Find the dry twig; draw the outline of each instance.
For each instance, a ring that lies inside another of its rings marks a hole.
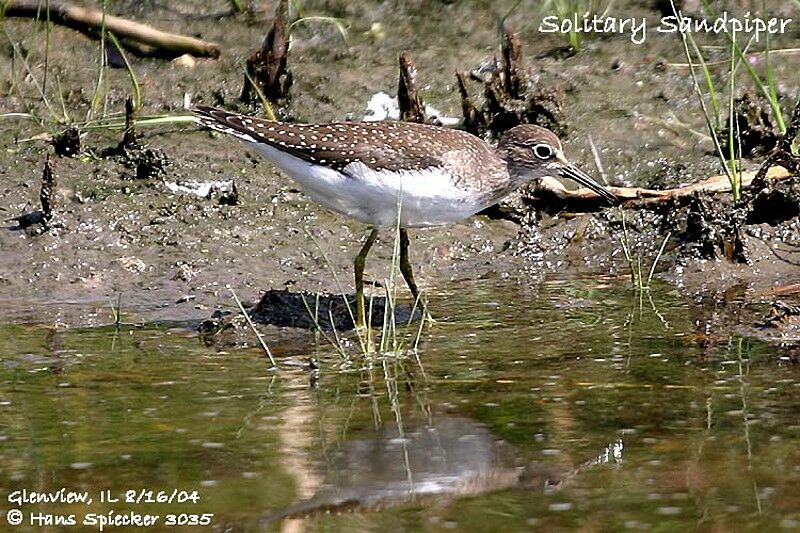
[[[104,13],[100,10],[82,7],[57,0],[50,0],[48,4],[49,8],[49,21],[92,35],[98,34],[103,26],[120,39],[129,40],[150,48],[133,47],[135,52],[140,53],[148,51],[155,55],[179,56],[185,54],[189,54],[199,57],[219,57],[220,49],[217,44],[186,36],[168,33],[137,22]],[[3,17],[36,18],[42,16],[45,4],[40,0],[8,0],[0,5]]]

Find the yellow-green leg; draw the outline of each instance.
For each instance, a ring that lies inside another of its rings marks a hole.
[[[426,307],[426,303],[420,299],[420,294],[418,288],[414,279],[412,267],[408,257],[409,239],[406,229],[401,228],[399,236],[400,238],[400,262],[399,264],[400,270],[411,292],[414,299],[414,304],[420,308],[423,314],[424,319],[429,321],[434,322]]]
[[[363,277],[367,256],[370,250],[378,236],[378,230],[373,228],[364,245],[355,259],[354,263],[356,298],[356,327],[361,328],[366,327]]]
[[[419,292],[413,276],[413,271],[408,256],[409,238],[406,229],[400,227],[400,262],[399,264],[400,270],[411,292],[416,303],[419,297]]]

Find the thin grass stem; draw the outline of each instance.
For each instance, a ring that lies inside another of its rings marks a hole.
[[[654,260],[651,266],[648,277],[647,282],[647,286],[650,287],[656,270],[657,265],[664,253],[667,243],[671,236],[671,232],[668,232],[664,239]]]
[[[685,55],[688,61],[694,90],[697,95],[705,122],[726,175],[733,188],[735,178],[732,173],[722,149],[716,130],[705,102],[705,99],[699,84],[695,65],[689,47],[689,43],[694,41],[691,34],[682,29],[680,33]],[[675,5],[674,0],[669,0],[676,17],[680,18],[681,14]],[[692,47],[696,47],[696,42]]]
[[[318,321],[318,310],[319,296],[318,294],[316,299],[317,305],[317,310],[313,314],[306,300],[305,296],[301,294],[301,300],[302,300],[310,318],[311,318],[318,333],[322,334],[326,341],[330,343],[344,359],[348,359],[347,355],[343,348],[343,346],[336,332],[335,328],[333,329],[335,337],[335,341],[331,339],[329,335],[324,331]],[[333,317],[332,312],[329,308],[329,316],[332,325],[333,323]]]
[[[247,71],[245,71],[245,75],[249,82],[251,86],[255,91],[259,98],[261,102],[262,106],[265,116],[268,120],[275,121],[277,116],[275,115],[271,104],[263,92],[260,87]]]
[[[243,315],[246,321],[258,340],[264,352],[268,358],[273,368],[278,368],[278,367],[269,348],[263,338],[260,332],[258,331],[244,307],[232,288],[229,288],[233,298]]]
[[[102,11],[99,52],[99,61],[97,78],[95,84],[87,117],[87,121],[91,120],[96,114],[99,104],[105,81],[105,71],[107,59],[106,50],[106,38],[107,34],[106,25],[107,0],[103,0],[102,5]]]
[[[326,16],[307,16],[299,18],[291,23],[289,26],[290,35],[294,28],[300,24],[317,23],[321,23],[334,25],[341,37],[348,54],[350,53],[349,36],[349,32],[343,20],[338,18]]]
[[[338,290],[342,297],[349,316],[353,324],[356,324],[355,316],[346,295],[335,269],[329,259],[326,253],[314,236],[306,229],[305,230],[306,235],[310,238],[321,254],[324,262],[331,273]],[[362,353],[367,353],[367,346],[364,338],[356,327],[358,338]]]
[[[109,32],[107,35],[114,45],[122,58],[124,63],[132,85],[134,94],[134,111],[140,110],[142,105],[142,97],[141,86],[133,69],[118,39],[113,33]]]

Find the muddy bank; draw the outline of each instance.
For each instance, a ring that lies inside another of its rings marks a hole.
[[[698,334],[720,340],[735,332],[797,346],[800,336],[795,306],[800,302],[800,196],[796,177],[747,194],[744,201],[735,204],[728,195],[699,194],[659,205],[643,204],[636,207],[568,217],[521,213],[512,207],[505,213],[520,214],[522,223],[519,234],[509,242],[509,253],[524,259],[524,269],[534,280],[555,273],[567,274],[579,272],[585,275],[612,275],[626,280],[634,292],[650,280],[663,280],[673,285],[693,304]]]
[[[22,229],[14,218],[38,210],[39,181],[49,144],[34,139],[44,131],[60,129],[51,121],[4,120],[0,139],[8,149],[0,153],[0,215],[9,220],[0,231],[0,299],[6,304],[6,321],[106,324],[112,321],[111,303],[122,293],[122,312],[132,320],[203,320],[219,309],[235,309],[227,286],[252,303],[268,290],[333,294],[352,291],[352,259],[368,231],[362,226],[319,209],[266,162],[239,143],[180,126],[140,129],[141,157],[136,161],[107,155],[119,144],[123,131],[86,130],[77,155],[62,149],[52,162],[57,181],[54,197],[58,223],[45,230],[35,225]],[[537,32],[540,15],[533,3],[523,3],[510,19],[524,48],[530,85],[563,94],[563,136],[566,154],[587,171],[596,173],[591,138],[611,184],[665,186],[694,181],[720,172],[709,142],[691,133],[703,128],[677,37],[653,34],[643,46],[633,46],[622,38],[587,39],[579,55],[563,54],[564,40]],[[473,70],[496,53],[499,38],[491,21],[511,5],[424,2],[395,6],[365,2],[309,2],[305,12],[341,16],[351,23],[346,47],[334,26],[299,27],[289,57],[294,79],[291,102],[282,112],[291,120],[316,121],[362,118],[368,98],[377,91],[395,92],[397,54],[410,50],[416,63],[425,101],[453,117],[462,112],[454,71]],[[620,244],[621,214],[616,210],[577,216],[540,215],[511,200],[513,217],[475,217],[454,226],[412,232],[411,259],[435,309],[438,291],[468,279],[497,278],[527,285],[552,275],[631,275]],[[789,216],[797,197],[788,183],[777,199],[762,195],[761,218],[746,219],[738,235],[747,260],[727,252],[726,218],[743,214],[727,208],[724,194],[669,208],[625,210],[630,248],[648,270],[669,229],[673,231],[657,270],[658,277],[675,284],[691,299],[727,293],[733,287],[743,287],[744,300],[769,306],[771,288],[796,282],[797,215]],[[198,17],[193,2],[182,2],[166,7],[119,4],[122,15],[154,18],[167,30],[198,35],[222,45],[220,60],[198,60],[194,68],[161,60],[131,58],[144,93],[142,115],[180,112],[185,101],[235,107],[241,90],[242,62],[261,41],[271,12],[219,20]],[[57,70],[70,115],[83,117],[90,106],[95,75],[97,44],[67,29],[54,27],[48,66]],[[15,90],[0,92],[0,110],[21,112],[32,105],[47,117],[36,91],[6,49],[0,67],[20,81]],[[44,44],[27,21],[8,20],[9,34],[29,50],[34,75],[43,75]],[[175,186],[190,182],[233,181],[239,198],[236,205],[179,191]],[[111,69],[102,103],[109,112],[121,113],[130,90],[127,72]],[[387,277],[392,235],[383,236],[367,266],[367,278],[381,282]],[[786,54],[774,66],[786,95],[794,94],[798,55]],[[619,7],[632,16],[658,17],[657,9],[631,2]],[[796,30],[772,43],[777,47],[794,43]],[[473,97],[480,98],[480,84],[467,83]],[[757,168],[759,159],[745,160],[745,168]]]

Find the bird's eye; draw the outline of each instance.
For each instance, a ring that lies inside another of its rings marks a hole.
[[[532,147],[533,152],[539,159],[546,160],[550,159],[555,156],[555,151],[550,145],[546,144],[537,144]]]

